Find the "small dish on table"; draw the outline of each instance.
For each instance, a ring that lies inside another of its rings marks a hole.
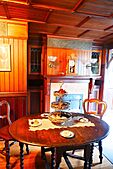
[[[37,127],[41,125],[42,123],[43,122],[39,119],[29,119],[29,126],[32,127]]]
[[[62,137],[69,138],[73,138],[75,135],[72,131],[68,130],[64,130],[60,132],[60,134]]]
[[[86,118],[80,118],[79,121],[83,123],[88,123],[90,121]]]
[[[41,117],[48,118],[49,114],[50,113],[43,113],[42,112]]]

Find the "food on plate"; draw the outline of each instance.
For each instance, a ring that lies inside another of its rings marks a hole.
[[[51,103],[51,107],[57,109],[62,109],[60,110],[67,109],[69,107],[69,103],[67,102],[60,101],[58,102],[53,102]]]
[[[68,93],[63,89],[61,89],[59,90],[54,92],[54,96],[62,96]]]
[[[55,121],[55,119],[57,120],[61,119],[62,120],[68,119],[66,117],[62,116],[58,115],[60,114],[54,115],[55,114],[51,115],[51,119],[52,117]]]
[[[34,127],[37,126],[41,125],[41,120],[37,119],[29,119],[29,125]]]
[[[59,124],[60,123],[62,123],[68,120],[69,119],[65,116],[63,116],[61,112],[55,112],[51,113],[48,117],[48,118],[51,122]]]
[[[86,123],[90,121],[86,118],[80,118],[79,121],[83,123]]]

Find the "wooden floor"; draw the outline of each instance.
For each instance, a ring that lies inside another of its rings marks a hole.
[[[42,159],[41,161],[40,152],[40,147],[33,146],[29,146],[30,150],[30,154],[28,156],[25,152],[24,159],[24,169],[45,169],[44,161]],[[95,147],[94,154],[94,158],[93,165],[92,169],[113,169],[113,165],[104,157],[103,159],[103,163],[101,164],[99,164],[98,151],[97,147],[96,149]],[[11,156],[10,160],[11,164],[11,169],[18,169],[20,168],[19,151],[19,147],[17,142],[16,144],[11,147]],[[72,159],[71,160],[72,164],[74,169],[83,169],[83,161]],[[4,157],[1,153],[0,155],[0,169],[5,169],[5,155]],[[62,169],[68,169],[68,168],[63,158],[62,157],[62,161],[60,167]],[[48,153],[47,155],[49,162],[50,160],[50,153]],[[1,144],[0,142],[0,149],[2,149],[3,145],[3,141]],[[81,152],[83,151],[79,152],[79,153],[83,153]]]

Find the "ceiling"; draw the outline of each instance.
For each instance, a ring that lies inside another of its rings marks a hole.
[[[3,19],[9,19],[29,22],[29,32],[30,34],[34,34],[41,33],[46,34],[50,37],[56,37],[74,39],[78,39],[83,40],[92,41],[96,43],[103,44],[113,41],[113,0],[50,0],[0,0],[0,18]]]

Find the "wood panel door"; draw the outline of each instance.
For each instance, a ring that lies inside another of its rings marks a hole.
[[[43,103],[43,90],[37,89],[30,89],[32,90],[28,90],[28,114],[41,114],[43,110],[43,106],[44,108]]]

